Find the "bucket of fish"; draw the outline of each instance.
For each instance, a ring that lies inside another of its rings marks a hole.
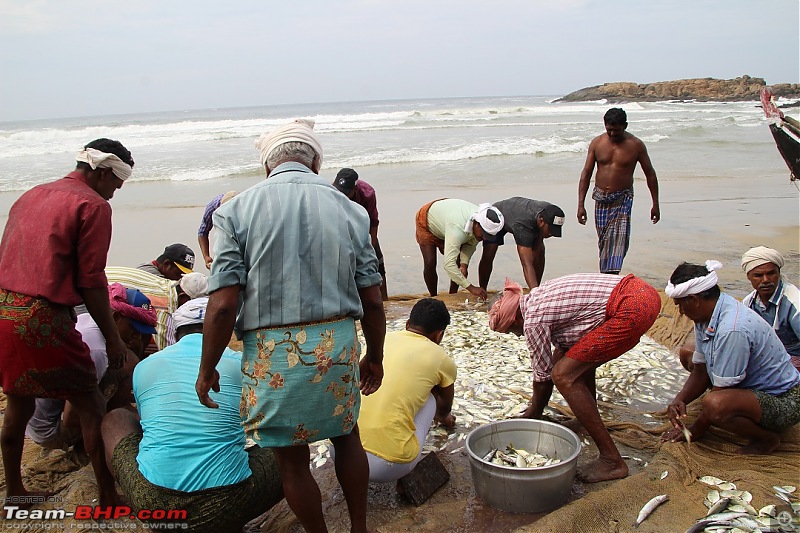
[[[578,436],[567,428],[551,422],[525,419],[514,419],[490,423],[473,430],[466,439],[466,449],[469,455],[472,479],[478,496],[491,506],[504,511],[519,513],[532,513],[547,512],[560,506],[566,501],[570,494],[581,446]]]

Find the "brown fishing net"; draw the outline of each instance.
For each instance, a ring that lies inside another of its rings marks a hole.
[[[701,442],[683,443],[659,443],[660,434],[670,426],[664,417],[665,423],[659,427],[645,428],[633,423],[605,421],[615,440],[637,449],[660,449],[642,472],[622,480],[608,482],[608,487],[589,494],[547,515],[533,524],[517,529],[517,533],[562,531],[577,532],[662,532],[685,531],[709,511],[703,503],[708,492],[714,488],[697,480],[701,477],[710,475],[735,484],[739,490],[749,491],[753,494],[752,506],[758,509],[769,504],[787,507],[774,494],[773,485],[800,485],[800,424],[783,433],[780,448],[771,455],[739,455],[735,451],[746,442],[731,434],[712,427]],[[670,500],[657,508],[638,528],[633,528],[639,511],[652,497],[666,493]],[[699,400],[690,405],[690,419],[695,418],[699,409]],[[668,474],[664,479],[660,479],[665,470]]]

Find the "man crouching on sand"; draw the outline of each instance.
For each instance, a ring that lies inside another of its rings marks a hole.
[[[585,482],[596,482],[622,478],[628,476],[628,469],[603,422],[596,406],[595,370],[604,363],[616,358],[636,346],[640,338],[652,325],[660,312],[661,301],[656,289],[632,275],[624,276],[601,274],[574,274],[547,281],[524,296],[519,285],[507,279],[503,295],[490,309],[489,326],[494,331],[524,334],[530,351],[533,370],[533,394],[530,404],[521,417],[540,419],[555,385],[597,446],[600,453],[599,458],[577,473]],[[551,343],[557,348],[551,352]]]
[[[722,265],[716,261],[707,261],[706,266],[683,263],[675,269],[665,290],[667,296],[672,298],[682,314],[695,322],[695,348],[691,373],[682,389],[668,407],[668,414],[674,427],[662,435],[662,440],[684,441],[684,429],[688,430],[691,439],[699,441],[711,424],[751,440],[738,451],[745,454],[767,454],[775,451],[780,442],[779,431],[800,422],[800,375],[791,363],[789,355],[770,324],[732,297],[720,291],[716,272]],[[701,412],[694,424],[685,429],[682,420],[686,418],[686,406],[710,387],[711,391],[703,399]]]

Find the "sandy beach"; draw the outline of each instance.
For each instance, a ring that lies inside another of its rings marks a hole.
[[[717,162],[713,172],[706,168],[691,169],[681,158],[680,150],[671,145],[659,146],[653,157],[660,184],[661,221],[654,225],[649,222],[650,196],[640,171],[636,174],[631,246],[622,273],[633,273],[662,290],[671,271],[682,261],[701,263],[710,258],[721,260],[726,267],[719,272],[722,289],[740,299],[751,289],[739,265],[742,252],[758,244],[781,250],[787,261],[782,275],[796,285],[800,276],[800,211],[797,188],[788,181],[788,174],[772,144],[763,150],[764,172],[759,175],[743,162],[731,164],[730,172]],[[414,236],[413,216],[420,206],[436,198],[457,197],[477,203],[498,201],[515,195],[557,203],[567,214],[562,238],[547,239],[545,279],[578,272],[597,271],[597,246],[592,214],[593,202],[588,200],[589,221],[585,227],[576,222],[577,181],[585,152],[576,151],[541,161],[537,154],[465,159],[451,163],[417,161],[368,165],[359,172],[377,191],[380,216],[379,238],[385,257],[390,299],[386,306],[389,321],[403,320],[414,301],[423,295],[422,260]],[[134,266],[157,257],[166,245],[181,241],[199,253],[196,230],[207,201],[226,190],[244,190],[264,178],[256,172],[249,171],[222,178],[194,180],[129,181],[112,199],[114,230],[109,257],[109,266]],[[437,436],[443,443],[437,452],[452,478],[430,501],[417,509],[395,494],[393,486],[370,486],[370,526],[382,532],[419,531],[529,531],[540,515],[513,515],[493,510],[476,498],[462,441],[472,427],[461,424],[455,433]],[[49,508],[90,504],[96,495],[92,473],[74,454],[47,452],[28,442],[23,467],[26,482],[35,488],[55,488],[59,497]],[[661,461],[651,438],[643,448],[629,446],[626,425],[651,423],[646,414],[663,408],[662,398],[636,408],[608,403],[608,420],[622,429],[613,435],[628,456],[632,474],[655,475],[647,463]],[[493,346],[491,336],[461,328],[447,334],[478,346],[459,372],[470,379],[483,379],[499,388],[501,378],[484,377],[480,357],[495,357],[513,366],[525,388],[531,383],[526,373],[522,343],[511,350],[480,347]],[[333,531],[344,531],[348,524],[344,503],[329,461],[314,472],[326,497],[325,510]],[[652,334],[661,344],[659,354],[667,354],[688,331],[688,322],[680,320],[668,301]],[[499,291],[506,276],[524,281],[513,241],[509,235],[496,258],[489,290]],[[301,530],[284,501],[259,521],[260,531],[293,532]],[[486,307],[463,292],[452,296],[442,295],[451,310],[483,317]],[[586,495],[612,487],[614,483],[575,484],[569,501],[582,501]],[[0,192],[0,226],[4,225],[10,207],[22,190]],[[480,246],[471,263],[469,278],[476,283]],[[449,283],[439,260],[439,291],[445,292]],[[595,449],[588,440],[580,461],[587,463]],[[320,173],[331,181],[339,167],[331,164]],[[582,430],[575,420],[564,422],[584,438]],[[128,521],[116,531],[131,529],[136,523]],[[692,153],[691,161],[701,161],[702,154]],[[348,164],[340,155],[334,164]],[[673,360],[670,368],[681,375]],[[661,392],[675,393],[672,385]],[[196,270],[206,272],[200,260]],[[518,396],[516,402],[524,404],[526,398]],[[456,394],[467,392],[467,384]]]

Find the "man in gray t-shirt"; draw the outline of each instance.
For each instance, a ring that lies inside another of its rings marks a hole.
[[[538,287],[541,282],[545,264],[545,249],[543,240],[552,236],[561,237],[565,214],[560,208],[547,202],[520,197],[513,197],[493,204],[503,215],[506,225],[495,235],[484,235],[483,251],[479,266],[479,284],[482,289],[487,289],[498,247],[504,243],[505,233],[511,233],[514,237],[526,282],[529,288]]]

